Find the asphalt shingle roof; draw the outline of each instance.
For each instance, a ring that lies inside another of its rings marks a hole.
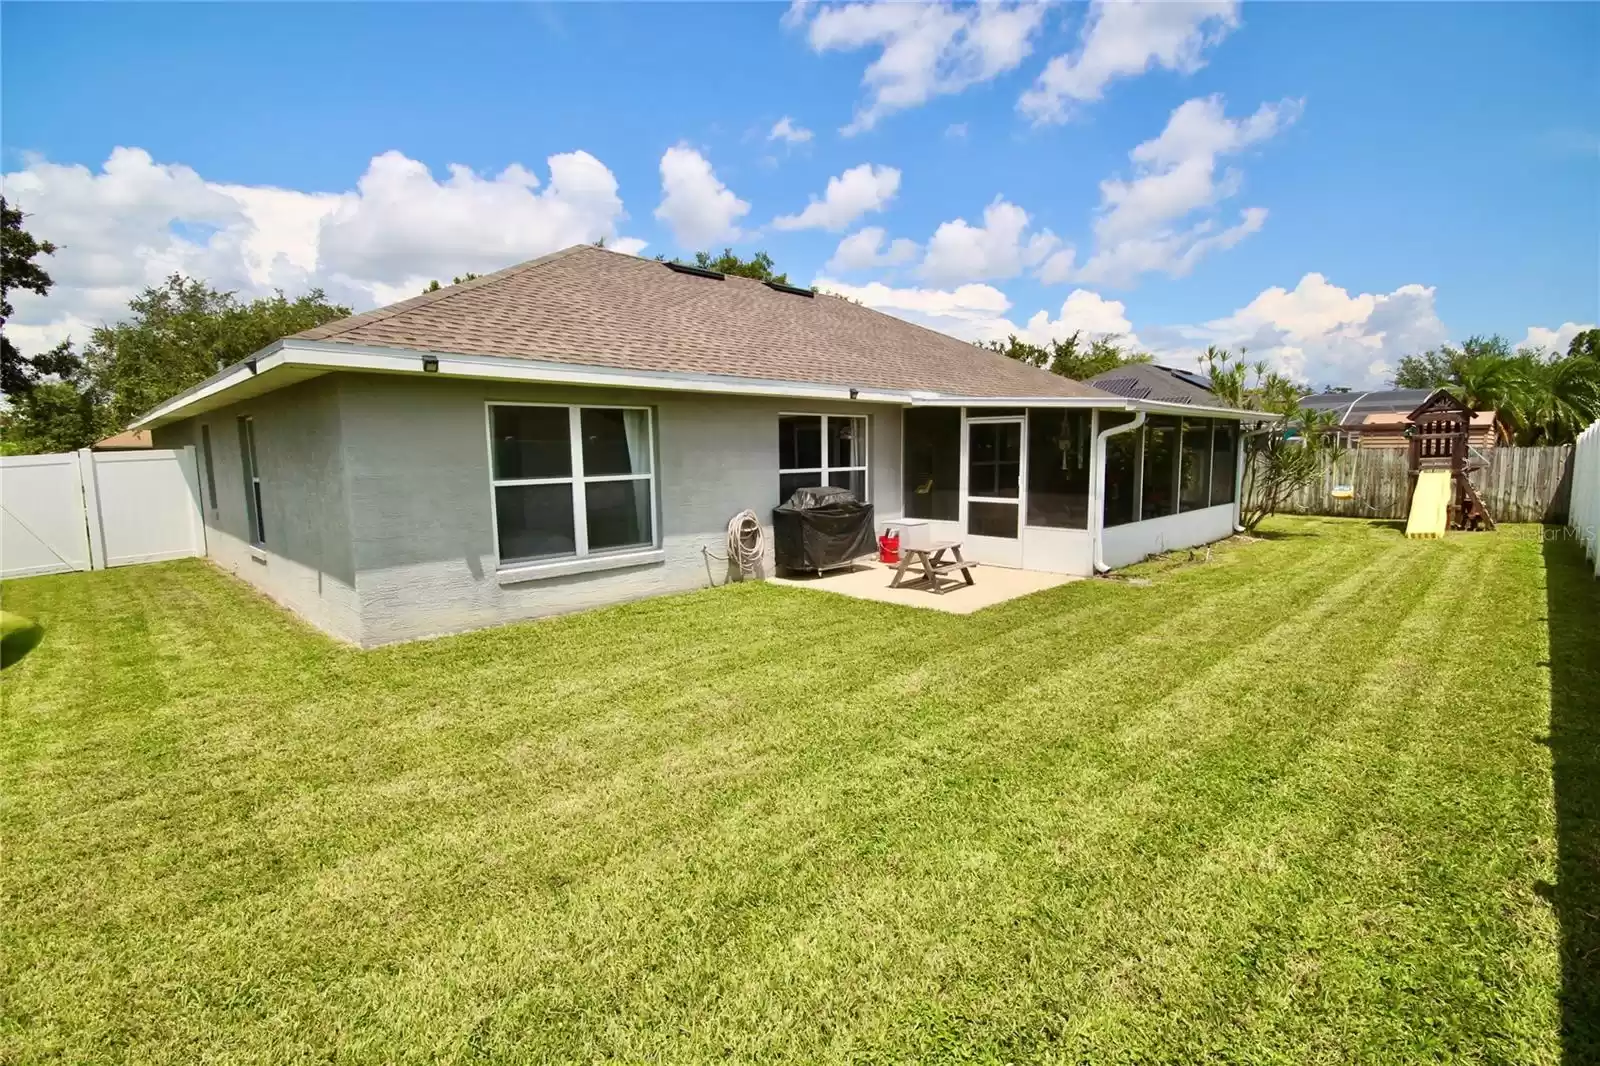
[[[301,332],[296,339],[469,355],[487,355],[631,370],[672,372],[987,397],[1104,396],[1098,390],[837,297],[811,297],[778,291],[752,279],[729,276],[720,280],[673,271],[663,263],[580,245],[464,283]]]

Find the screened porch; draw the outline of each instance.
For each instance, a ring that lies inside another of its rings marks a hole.
[[[1096,565],[1095,538],[1099,534],[1102,561],[1109,566],[1125,565],[1153,552],[1204,543],[1227,536],[1234,526],[1240,434],[1235,420],[1150,413],[1141,426],[1105,437],[1103,457],[1096,455],[1099,434],[1137,419],[1131,410],[1086,407],[923,407],[907,408],[903,422],[903,505],[906,518],[927,520],[933,539],[961,541],[971,557],[988,564],[1071,574],[1092,574]]]

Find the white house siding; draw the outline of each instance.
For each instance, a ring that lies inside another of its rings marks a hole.
[[[1102,530],[1102,553],[1105,564],[1113,568],[1131,565],[1152,554],[1206,544],[1231,536],[1236,518],[1236,505],[1229,504],[1210,507],[1149,520],[1109,527]]]
[[[340,400],[346,378],[328,376],[293,386],[153,430],[156,447],[195,446],[198,461],[208,557],[328,633],[359,644],[363,637],[352,557],[346,475],[341,444]],[[238,423],[239,416],[254,417],[266,542],[259,552],[250,547]],[[199,425],[209,424],[217,501],[214,510],[206,488],[205,462]]]
[[[830,403],[665,392],[541,386],[375,376],[343,376],[340,392],[356,580],[364,645],[373,645],[503,623],[706,586],[709,578],[703,548],[724,556],[727,522],[742,509],[753,509],[767,526],[778,491],[778,414],[784,412],[868,415],[871,470],[870,492],[881,518],[900,514],[900,411],[894,407],[841,401]],[[493,401],[649,406],[657,428],[657,497],[663,562],[503,585],[496,571],[485,405]],[[719,584],[726,578],[726,566],[712,559],[711,572]]]

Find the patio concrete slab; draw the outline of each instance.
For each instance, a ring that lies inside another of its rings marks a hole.
[[[794,575],[769,578],[774,584],[836,593],[861,599],[943,611],[955,614],[967,614],[1023,596],[1081,579],[1067,575],[980,565],[972,569],[975,585],[954,587],[942,595],[917,587],[889,588],[895,567],[864,561],[850,569],[830,571],[820,575]]]

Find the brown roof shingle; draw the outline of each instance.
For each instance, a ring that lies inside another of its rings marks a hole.
[[[898,390],[922,390],[960,396],[1104,396],[1099,390],[1031,367],[948,336],[835,297],[807,297],[772,289],[757,281],[732,276],[719,280],[679,273],[661,263],[580,245],[467,282],[295,334],[295,339],[424,350],[454,354],[500,356],[630,370],[663,371]]]

